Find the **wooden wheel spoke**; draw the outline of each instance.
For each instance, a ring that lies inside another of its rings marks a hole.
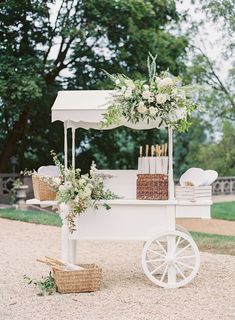
[[[177,256],[181,253],[185,251],[187,248],[191,246],[191,245],[189,242],[188,245],[187,245],[183,248],[177,252],[176,251],[176,256]]]
[[[181,265],[189,269],[192,269],[193,271],[194,267],[192,266],[179,261],[176,261],[176,263]]]
[[[148,263],[155,262],[157,262],[165,261],[165,259],[150,259],[145,261]]]
[[[163,263],[152,271],[151,272],[152,275],[167,263],[165,262]]]
[[[167,253],[165,249],[161,243],[159,242],[161,241],[156,240],[156,242],[165,254],[166,256]]]
[[[177,265],[175,262],[174,266],[179,273],[182,277],[184,280],[186,278],[182,271]]]
[[[151,249],[148,249],[148,252],[152,252],[154,254],[163,258],[165,258],[165,255],[163,255],[159,253],[158,252]]]
[[[186,259],[192,259],[197,257],[195,255],[191,255],[189,256],[183,256],[177,257],[177,260]]]
[[[168,270],[168,265],[166,265],[166,266],[163,273],[161,278],[160,280],[162,283]]]

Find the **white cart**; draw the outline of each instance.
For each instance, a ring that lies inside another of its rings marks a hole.
[[[65,205],[60,212],[63,223],[62,230],[62,259],[74,263],[76,259],[76,252],[77,240],[142,240],[144,244],[142,255],[142,266],[147,277],[154,283],[162,287],[173,288],[184,286],[196,276],[200,265],[200,255],[196,244],[188,232],[181,227],[176,226],[176,217],[210,218],[210,212],[211,200],[200,202],[190,203],[186,201],[179,202],[174,199],[174,190],[172,156],[173,152],[172,130],[168,128],[169,160],[169,181],[168,200],[135,200],[137,170],[125,170],[107,171],[115,177],[108,182],[108,188],[124,198],[108,201],[112,210],[106,211],[101,205],[98,211],[91,209],[77,218],[77,230],[71,235],[65,218],[68,209]],[[68,144],[67,133],[70,128],[72,132],[72,166],[75,167],[75,130],[79,128],[90,129],[100,129],[100,123],[112,91],[98,90],[100,91],[60,91],[52,108],[52,121],[58,120],[64,122],[64,139],[65,167],[68,167]],[[122,125],[135,129],[150,129],[158,127],[160,120],[149,123],[143,122],[136,125],[123,121]],[[35,200],[29,200],[28,203],[40,203]]]

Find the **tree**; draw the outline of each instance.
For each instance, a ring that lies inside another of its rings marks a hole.
[[[201,167],[205,169],[212,169],[217,171],[220,176],[235,176],[235,151],[234,144],[235,134],[234,125],[229,122],[224,122],[223,127],[223,132],[222,139],[218,142],[214,142],[210,141],[206,143],[199,145],[197,152],[192,153],[189,157],[190,160],[194,162],[195,166]]]
[[[110,86],[101,71],[103,68],[110,72],[124,72],[135,77],[142,77],[146,70],[145,65],[148,52],[158,53],[158,70],[168,68],[175,74],[185,70],[184,56],[188,40],[183,36],[177,36],[169,30],[179,28],[180,15],[177,13],[174,1],[166,0],[161,1],[155,0],[122,0],[118,1],[106,0],[62,0],[58,1],[32,0],[7,0],[0,3],[0,91],[1,103],[0,120],[2,124],[0,135],[0,144],[1,148],[0,163],[0,173],[7,168],[10,156],[14,153],[18,155],[21,168],[27,167],[31,168],[48,163],[49,151],[52,147],[57,151],[62,151],[62,126],[58,124],[50,125],[50,109],[58,90],[62,88],[84,89],[104,88]],[[88,146],[91,139],[89,134],[79,131],[82,151],[84,147],[85,140]],[[125,134],[120,130],[117,134],[124,143]],[[57,13],[53,20],[52,12],[55,8],[56,3]],[[113,142],[112,137],[106,141],[110,146]],[[106,139],[105,134],[100,136],[102,140]],[[81,152],[80,158],[84,157]]]
[[[218,120],[225,119],[235,121],[235,92],[234,88],[235,80],[235,73],[234,64],[235,66],[234,53],[235,43],[232,35],[235,30],[235,0],[200,0],[195,1],[197,10],[202,13],[206,13],[206,19],[218,27],[218,36],[217,43],[214,43],[214,49],[220,41],[223,45],[223,49],[217,59],[211,59],[207,52],[205,42],[201,41],[200,45],[193,43],[190,45],[194,55],[191,62],[191,66],[188,70],[191,75],[191,79],[193,79],[198,83],[203,84],[204,88],[201,93],[201,100],[203,105],[209,112],[212,118]],[[225,61],[230,62],[229,64],[227,75],[223,74],[223,66]],[[201,21],[197,28],[197,30],[204,27],[205,21]],[[207,38],[207,42],[211,41]]]

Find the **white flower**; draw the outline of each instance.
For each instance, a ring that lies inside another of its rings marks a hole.
[[[162,94],[160,93],[155,96],[157,97],[155,97],[158,104],[164,104],[167,100],[168,96],[166,94]]]
[[[150,115],[152,116],[156,116],[158,109],[154,107],[150,107],[149,110]]]
[[[78,182],[80,186],[81,185],[82,185],[86,183],[86,180],[84,178],[80,178]]]
[[[127,89],[124,94],[124,97],[128,99],[129,97],[130,99],[132,95],[132,91],[128,89]]]
[[[167,77],[163,79],[162,79],[157,83],[159,88],[168,88],[173,86],[174,84],[173,80],[171,78]]]
[[[89,197],[91,194],[91,190],[87,185],[84,190],[84,195],[85,193],[86,197]]]
[[[134,82],[130,79],[126,79],[125,82],[126,86],[131,89],[134,89],[135,87],[135,86]]]
[[[150,103],[154,102],[154,97],[150,97],[148,100],[149,104]]]
[[[126,87],[124,86],[122,86],[121,89],[122,94],[124,94],[126,90]]]
[[[182,119],[186,118],[187,112],[185,108],[180,108],[172,110],[169,114],[169,117],[170,121],[174,122]]]
[[[61,183],[61,179],[59,177],[55,177],[54,179],[53,177],[53,181],[58,187]]]
[[[143,87],[145,91],[149,91],[149,85],[145,84],[144,86],[143,84]]]
[[[144,91],[142,94],[143,99],[149,99],[152,95],[153,94],[149,91]]]
[[[142,114],[144,114],[147,110],[147,108],[145,106],[143,101],[140,101],[138,107],[137,106],[137,111]]]
[[[60,192],[64,192],[66,189],[65,185],[63,184],[59,186],[59,190]]]
[[[75,202],[79,203],[79,199],[80,199],[79,195],[76,195],[75,200],[74,198]]]
[[[159,81],[160,83],[162,79],[160,77],[156,77],[155,80],[155,81],[158,85]]]
[[[121,83],[119,79],[118,78],[115,82],[116,86],[119,86]]]
[[[68,189],[72,187],[72,183],[70,181],[66,181],[64,185],[66,189]]]

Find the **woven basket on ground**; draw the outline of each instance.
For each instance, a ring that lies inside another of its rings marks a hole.
[[[92,264],[78,264],[85,269],[84,270],[70,271],[61,271],[53,268],[54,276],[58,291],[58,292],[62,293],[85,292],[91,292],[100,290],[102,273],[102,269],[97,266],[98,265]]]
[[[33,189],[35,198],[41,201],[50,200],[55,200],[56,196],[56,192],[52,190],[52,186],[41,176],[41,177],[38,175],[32,175],[32,177]]]
[[[168,198],[168,175],[164,174],[138,174],[137,177],[137,199],[146,200],[167,200]]]

